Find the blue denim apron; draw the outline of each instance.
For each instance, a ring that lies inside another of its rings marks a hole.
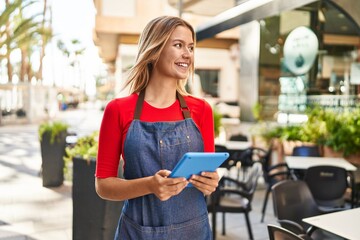
[[[212,238],[208,217],[207,207],[203,193],[192,187],[187,187],[178,195],[172,197],[166,201],[161,201],[153,194],[131,199],[125,201],[116,234],[115,240],[125,239],[130,240],[148,240],[155,239],[159,240],[166,239],[176,240],[189,239],[207,240]],[[200,132],[191,118],[189,110],[182,96],[177,94],[185,120],[170,122],[143,122],[139,120],[143,104],[145,91],[143,90],[139,95],[136,106],[134,119],[129,128],[124,145],[124,155],[126,160],[124,172],[124,178],[130,180],[154,175],[158,171],[162,169],[172,170],[183,154],[187,152],[202,152],[204,148],[202,137]]]

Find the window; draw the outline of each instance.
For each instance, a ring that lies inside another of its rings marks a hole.
[[[218,88],[219,74],[219,70],[218,70],[199,69],[194,72],[199,76],[200,79],[203,92],[207,95],[211,95],[213,97],[218,97]]]

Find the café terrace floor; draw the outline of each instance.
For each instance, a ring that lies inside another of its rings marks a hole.
[[[72,239],[72,208],[71,183],[67,182],[61,187],[49,188],[42,187],[42,182],[39,172],[41,165],[40,148],[37,135],[38,124],[0,125],[0,240],[68,240]],[[262,202],[265,193],[261,178],[253,200],[253,210],[249,213],[255,240],[261,240],[268,239],[267,228],[268,223],[276,223],[273,213],[273,206],[270,198],[264,224],[260,222]],[[98,128],[101,117],[101,112],[91,109],[82,109],[75,111],[63,112],[62,118],[73,125],[76,132],[84,134]],[[217,239],[249,239],[244,216],[243,214],[226,214],[226,236],[221,236],[221,215],[218,216]]]

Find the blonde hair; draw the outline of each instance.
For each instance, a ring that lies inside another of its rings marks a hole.
[[[130,86],[130,92],[132,93],[139,92],[144,89],[148,85],[152,69],[157,62],[164,47],[176,27],[183,26],[187,28],[192,32],[192,36],[195,44],[195,33],[193,27],[187,22],[179,17],[169,16],[161,16],[150,21],[146,26],[140,36],[138,47],[138,52],[134,66],[129,71],[127,80],[124,87]],[[185,86],[188,79],[182,79],[177,82],[177,91],[183,95],[188,95]],[[190,76],[194,76],[194,63],[192,62],[190,69]]]

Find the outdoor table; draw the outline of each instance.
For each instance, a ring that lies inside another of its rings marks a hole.
[[[302,219],[305,222],[317,228],[320,228],[327,231],[335,234],[341,237],[348,239],[359,239],[360,235],[360,229],[359,225],[360,221],[360,208],[355,208],[353,209],[330,213],[316,216]]]

